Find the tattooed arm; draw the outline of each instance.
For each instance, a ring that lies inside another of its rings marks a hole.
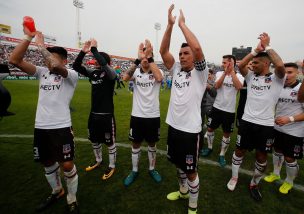
[[[137,65],[133,63],[130,67],[125,73],[123,77],[124,82],[125,81],[128,81],[132,78],[135,71],[137,67]]]
[[[283,62],[279,55],[271,48],[270,47],[270,38],[268,34],[264,32],[264,33],[261,34],[259,38],[261,40],[261,44],[263,48],[264,47],[272,63],[274,64],[275,68],[275,72],[276,76],[280,78],[280,79],[284,78],[285,74],[285,67]]]
[[[65,66],[65,62],[63,62],[67,60],[59,59],[56,57],[45,48],[44,43],[44,38],[41,32],[38,32],[36,35],[36,43],[38,47],[38,49],[42,55],[46,62],[47,66],[52,73],[58,74],[66,78],[68,74],[68,72]]]

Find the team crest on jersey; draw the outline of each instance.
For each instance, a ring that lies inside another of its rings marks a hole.
[[[294,153],[298,154],[299,152],[300,154],[301,149],[302,148],[298,145],[297,144],[294,148]]]
[[[271,77],[267,77],[266,79],[265,77],[265,83],[271,83],[272,81]]]
[[[70,153],[71,152],[71,148],[70,144],[64,144],[63,147],[63,153],[66,154]]]
[[[153,80],[154,78],[154,76],[153,75],[149,75],[149,80]]]
[[[110,135],[111,137],[110,133],[105,133],[105,139],[108,139],[106,140],[110,139]]]
[[[188,72],[186,75],[185,79],[189,79],[191,76],[191,72]]]
[[[186,163],[189,165],[193,164],[193,155],[186,155]]]
[[[61,76],[55,76],[54,78],[54,82],[60,82],[61,78]]]
[[[273,139],[267,139],[266,146],[267,147],[271,147],[273,143]]]
[[[297,91],[292,90],[290,96],[293,97],[297,96]]]

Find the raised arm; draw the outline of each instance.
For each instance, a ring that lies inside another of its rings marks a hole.
[[[163,80],[163,76],[160,70],[156,64],[155,63],[153,59],[153,49],[150,41],[149,40],[145,40],[145,45],[146,49],[145,51],[145,55],[148,60],[150,67],[151,70],[155,79],[157,82],[161,82]]]
[[[116,78],[116,74],[115,70],[111,67],[110,66],[107,62],[105,58],[101,55],[99,53],[97,49],[97,41],[95,39],[91,39],[91,51],[93,55],[101,67],[106,73],[109,78],[109,79],[114,80]]]
[[[267,53],[268,54],[271,61],[274,64],[275,68],[275,72],[276,76],[280,78],[280,79],[284,78],[285,74],[285,67],[283,62],[279,55],[270,47],[270,38],[268,34],[264,32],[260,36],[261,44],[265,49]]]
[[[44,41],[44,37],[42,33],[41,32],[37,32],[36,35],[36,41],[35,41],[38,47],[38,49],[42,55],[45,60],[46,64],[47,64],[50,71],[56,74],[60,75],[65,78],[67,77],[68,73],[68,72],[65,66],[52,54],[45,48]]]
[[[36,67],[33,65],[23,60],[25,54],[30,44],[32,39],[35,35],[35,33],[30,32],[27,27],[24,26],[23,29],[25,35],[23,40],[17,45],[11,54],[9,58],[9,63],[17,67],[22,71],[30,75],[34,75],[36,72]]]
[[[202,49],[198,40],[196,37],[185,24],[185,18],[183,13],[181,9],[180,11],[180,15],[179,17],[178,24],[183,33],[186,40],[194,55],[194,58],[195,62],[200,62],[204,60],[204,57]]]
[[[145,54],[143,50],[144,48],[144,44],[142,43],[141,42],[138,48],[138,57],[133,63],[130,68],[126,71],[123,77],[124,82],[125,81],[129,81],[132,78],[135,71],[137,67],[140,63],[141,61],[145,56]]]
[[[89,75],[89,73],[87,69],[83,66],[82,65],[83,60],[85,56],[90,50],[91,43],[90,41],[86,41],[83,46],[81,51],[80,51],[73,64],[73,69],[77,72],[83,75],[88,77]]]
[[[170,70],[172,67],[175,61],[173,55],[169,52],[171,39],[171,36],[174,24],[175,24],[176,16],[173,17],[172,12],[174,8],[174,4],[172,4],[168,10],[168,22],[167,27],[162,40],[159,52],[160,52],[162,58],[165,66],[166,66],[166,68]]]
[[[248,64],[253,58],[255,56],[259,53],[263,51],[264,51],[264,47],[261,45],[261,41],[260,41],[257,46],[254,50],[255,51],[253,51],[247,55],[240,61],[238,65],[240,72],[244,78],[246,76],[248,72],[248,68],[247,66]]]
[[[298,92],[298,93],[297,97],[299,102],[304,102],[304,84],[302,83]]]

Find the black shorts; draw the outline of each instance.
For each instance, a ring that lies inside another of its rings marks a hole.
[[[278,131],[276,130],[274,130],[275,135],[274,140],[274,147],[275,149],[279,149],[284,155],[284,156],[297,159],[301,159],[303,156],[303,138],[299,137],[292,136]]]
[[[227,133],[231,133],[233,132],[235,116],[235,113],[226,112],[218,109],[214,107],[212,107],[211,113],[209,119],[208,117],[208,121],[207,125],[209,128],[216,129],[221,125],[222,125],[223,132]]]
[[[36,129],[35,127],[34,134],[34,141],[33,146],[34,160],[41,162],[51,161],[56,162],[56,161],[61,162],[69,161],[73,160],[74,156],[74,152],[75,146],[73,138],[74,138],[72,127],[65,127],[67,128],[51,129]]]
[[[116,134],[116,128],[115,119],[113,114],[98,114],[90,113],[89,119],[88,122],[88,128],[89,134],[88,139],[93,143],[104,143],[107,145],[111,145],[115,142]]]
[[[252,123],[242,120],[240,122],[239,133],[237,136],[237,140],[236,144],[237,148],[241,149],[245,149],[251,151],[254,149],[264,152],[271,152],[272,144],[273,146],[274,136],[274,130],[273,126],[265,126]]]
[[[149,143],[154,143],[158,141],[159,141],[160,133],[160,117],[154,118],[144,118],[131,116],[130,124],[129,139],[131,141],[135,143],[140,143],[144,141],[144,140]]]
[[[186,174],[190,174],[197,171],[197,166],[199,158],[199,140],[200,136],[199,133],[190,133],[181,131],[173,128],[174,127],[169,126],[168,130],[167,147],[167,154],[168,160],[174,164],[179,168],[183,170]]]

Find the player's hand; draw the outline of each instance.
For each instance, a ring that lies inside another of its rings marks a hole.
[[[234,65],[232,60],[230,59],[228,59],[228,63],[226,67],[224,72],[225,72],[226,75],[230,74],[232,72]]]
[[[143,50],[144,48],[144,44],[142,43],[140,43],[138,50],[138,59],[141,60],[145,57],[145,54]]]
[[[172,4],[168,10],[168,24],[173,25],[175,24],[176,16],[174,16],[173,17],[172,12],[174,8],[174,4]]]
[[[82,49],[83,52],[88,53],[90,50],[91,45],[91,41],[89,40],[90,41],[86,41],[83,46]]]
[[[265,49],[265,47],[263,47],[261,41],[260,41],[257,46],[255,50],[255,52],[259,53],[264,51]]]
[[[36,31],[35,41],[37,46],[43,46],[44,48],[44,37],[42,33],[38,31]]]
[[[145,41],[145,49],[146,47],[145,52],[145,56],[146,58],[150,58],[154,55],[152,54],[153,52],[153,48],[150,41],[147,39]]]
[[[31,32],[24,24],[23,26],[23,30],[24,34],[30,36],[31,37],[35,37],[36,33],[37,35],[37,31],[35,32]]]
[[[97,49],[97,41],[93,38],[90,39],[91,45],[91,47],[96,47]]]
[[[286,124],[290,123],[290,120],[288,116],[281,116],[276,118],[275,119],[275,123],[280,126],[286,125]]]
[[[261,44],[261,45],[264,49],[268,46],[270,45],[270,38],[268,34],[264,32],[262,34],[261,33],[259,37]]]
[[[180,27],[185,24],[185,18],[182,10],[180,8],[180,14],[178,22],[179,27]]]

